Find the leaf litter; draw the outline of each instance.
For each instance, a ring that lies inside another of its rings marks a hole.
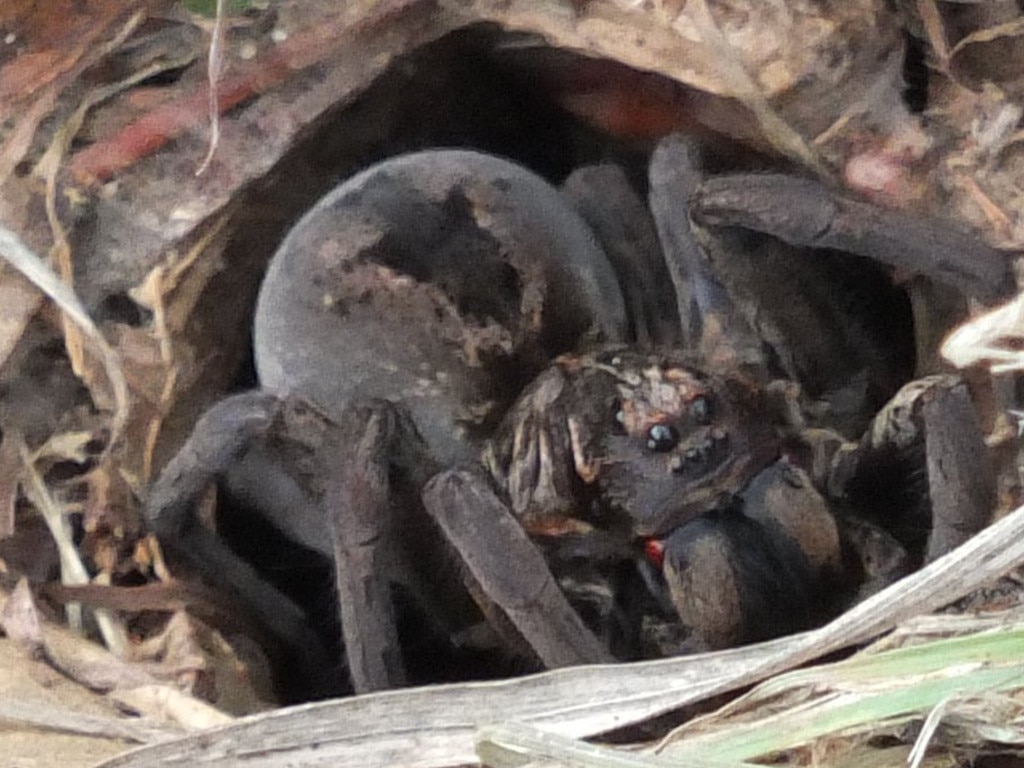
[[[103,763],[108,766],[159,765],[224,749],[219,765],[234,765],[232,754],[277,743],[260,765],[312,764],[330,753],[361,764],[381,763],[403,744],[403,765],[451,765],[474,760],[478,742],[497,766],[544,758],[573,765],[662,764],[675,752],[688,764],[734,764],[767,756],[790,763],[851,764],[871,751],[940,765],[944,755],[1018,754],[1021,669],[1005,648],[1019,647],[1020,618],[1014,589],[994,588],[990,599],[962,614],[914,619],[1010,572],[1020,564],[1019,478],[1010,476],[997,527],[909,580],[815,633],[702,658],[553,673],[519,681],[427,689],[263,714],[230,726],[203,698],[243,715],[267,708],[270,694],[249,673],[265,663],[256,651],[241,659],[230,641],[195,618],[213,598],[171,593],[135,611],[108,607],[142,584],[173,589],[155,542],[140,537],[136,498],[202,408],[225,390],[244,346],[244,317],[260,268],[242,264],[230,246],[254,190],[323,115],[353,107],[394,61],[459,30],[490,23],[507,35],[506,62],[521,68],[557,50],[611,64],[607,88],[581,92],[549,61],[549,96],[601,130],[616,126],[627,95],[647,94],[651,106],[633,138],[697,123],[696,130],[727,133],[894,207],[947,212],[1009,252],[1024,242],[1021,15],[1014,3],[957,4],[926,0],[900,6],[900,19],[868,0],[829,10],[809,2],[465,2],[389,2],[268,4],[226,18],[224,71],[207,85],[200,64],[209,47],[210,25],[171,3],[101,1],[55,20],[27,0],[0,9],[0,215],[2,256],[47,255],[5,266],[0,288],[0,380],[17,381],[31,352],[57,340],[93,407],[68,407],[46,435],[22,434],[5,415],[0,453],[0,571],[4,576],[3,643],[18,647],[0,680],[44,681],[38,692],[4,696],[3,722],[42,735],[60,726],[113,756],[130,743],[156,745]],[[1023,365],[1020,297],[964,323],[941,347],[947,360],[1004,376]],[[668,737],[647,764],[635,751],[585,747],[575,741],[767,678],[768,682]],[[25,517],[43,515],[56,549],[41,560],[60,574],[67,592],[38,608],[10,553],[39,541]],[[927,122],[906,107],[897,48],[904,29],[929,69]],[[895,627],[879,646],[831,664],[771,677],[834,650],[875,637]],[[89,704],[73,717],[71,699],[37,705],[32,697],[58,685],[44,670],[60,670],[62,687],[77,682]],[[243,288],[222,310],[232,331],[209,333],[221,318],[208,309],[227,273]],[[54,765],[90,765],[101,755],[65,753],[52,740],[23,754],[52,754]],[[60,626],[77,614],[85,634],[102,636],[109,651]],[[223,123],[220,141],[211,143],[205,129],[213,102]],[[53,403],[77,402],[67,383],[56,382]],[[863,689],[850,689],[851,669],[866,676]],[[904,674],[911,663],[931,664],[919,677]],[[221,725],[202,741],[184,733]],[[380,735],[367,746],[360,726]],[[451,723],[423,715],[449,711]]]

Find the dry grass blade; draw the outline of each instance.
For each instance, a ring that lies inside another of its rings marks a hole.
[[[207,59],[209,98],[209,105],[210,137],[208,151],[196,172],[196,176],[202,175],[208,168],[213,159],[220,141],[220,113],[219,104],[220,98],[219,87],[220,79],[224,69],[224,32],[226,9],[224,0],[217,0],[214,27],[212,33]]]
[[[983,363],[988,365],[993,374],[1013,372],[1024,368],[1024,353],[1017,347],[1024,336],[1024,295],[1020,295],[1009,302],[974,318],[957,328],[942,345],[941,354],[960,369]]]
[[[970,45],[982,42],[987,42],[1004,37],[1016,37],[1024,33],[1024,18],[1017,18],[1007,22],[973,32],[959,41],[950,52],[950,56],[953,57]]]
[[[26,495],[42,516],[58,548],[60,556],[62,582],[66,584],[88,584],[90,580],[89,574],[72,540],[65,516],[48,491],[42,478],[36,470],[26,447],[21,444],[20,451],[24,469],[24,488]],[[107,648],[122,659],[128,655],[129,644],[126,630],[117,615],[111,611],[100,609],[95,612],[97,624]]]
[[[1024,628],[1019,616],[1016,624],[1001,629],[877,653],[865,653],[839,663],[798,671],[773,679],[709,718],[687,724],[666,740],[665,754],[711,755],[720,760],[745,760],[793,749],[830,735],[870,734],[881,722],[888,725],[924,718],[927,712],[955,711],[956,701],[983,694],[1024,687],[1024,665],[1020,657]]]
[[[889,729],[912,720],[926,720],[910,758],[920,759],[944,720],[956,717],[961,706],[993,693],[1024,688],[1024,662],[1019,658],[1024,625],[1020,612],[999,629],[877,652],[869,651],[842,662],[810,668],[777,677],[716,712],[677,729],[654,754],[593,745],[520,724],[484,727],[479,733],[478,754],[489,767],[510,768],[542,760],[580,768],[644,768],[685,764],[702,768],[752,765],[744,761],[789,751],[828,737],[851,739],[876,732],[880,725]]]
[[[909,756],[910,768],[919,768],[926,756],[928,747],[942,719],[945,715],[949,704],[954,697],[950,694],[934,705],[925,720],[920,733]]]
[[[656,755],[613,749],[559,736],[534,727],[518,724],[497,725],[480,729],[477,749],[481,761],[491,768],[513,768],[541,761],[551,761],[568,768],[666,768],[680,765],[677,760]],[[717,759],[698,754],[689,753],[686,757],[686,765],[690,768],[743,768],[751,764]]]
[[[121,739],[141,743],[161,741],[178,735],[180,731],[130,720],[86,714],[52,704],[3,698],[0,702],[0,722],[11,727],[25,726],[64,733]]]
[[[1024,511],[1021,507],[962,546],[859,605],[821,629],[769,643],[724,652],[644,663],[573,668],[510,681],[439,686],[376,694],[282,710],[241,720],[231,726],[140,750],[104,763],[102,768],[145,768],[196,763],[219,768],[275,768],[343,764],[437,767],[476,762],[476,729],[496,723],[525,722],[566,737],[587,737],[645,719],[763,679],[849,645],[863,642],[918,614],[932,611],[979,587],[1024,562]]]
[[[73,290],[67,285],[13,232],[6,227],[0,226],[0,255],[41,291],[55,302],[58,306],[85,334],[100,357],[114,395],[115,411],[112,417],[110,438],[108,450],[118,442],[127,419],[129,408],[129,388],[118,355],[108,343]]]
[[[732,90],[734,96],[742,102],[755,114],[766,137],[776,149],[786,156],[794,159],[823,177],[828,177],[828,172],[812,146],[772,108],[767,99],[744,68],[736,52],[721,32],[710,9],[704,0],[688,4],[689,19],[699,30],[704,42],[719,53],[719,74]]]

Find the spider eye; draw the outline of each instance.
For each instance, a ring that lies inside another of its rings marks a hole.
[[[679,442],[679,433],[674,427],[663,424],[655,424],[648,429],[647,434],[647,449],[658,452],[667,452],[672,450]]]
[[[707,396],[700,395],[691,400],[689,406],[690,415],[699,425],[707,425],[711,422],[713,413],[712,405],[710,400]]]
[[[624,432],[627,418],[621,399],[616,398],[612,405],[612,415],[616,426]]]

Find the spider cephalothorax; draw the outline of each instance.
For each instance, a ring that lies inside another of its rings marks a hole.
[[[508,488],[514,511],[526,519],[546,514],[575,499],[567,490],[575,483],[591,487],[597,501],[576,513],[625,518],[636,536],[660,534],[720,505],[779,455],[777,425],[759,386],[737,374],[730,378],[700,370],[682,354],[641,352],[620,346],[592,353],[562,356],[525,391],[492,444],[492,473]],[[553,445],[556,434],[568,439],[565,445]]]

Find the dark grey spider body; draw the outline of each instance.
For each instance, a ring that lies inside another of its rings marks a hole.
[[[844,250],[935,276],[970,294],[991,298],[1009,288],[1009,274],[999,255],[954,231],[834,196],[819,185],[780,176],[701,180],[686,142],[668,138],[651,161],[651,220],[620,174],[609,168],[583,170],[566,184],[577,215],[555,189],[519,166],[471,151],[433,151],[391,159],[343,183],[292,229],[268,271],[255,317],[255,351],[262,392],[236,396],[212,408],[151,490],[146,515],[154,529],[206,572],[230,581],[281,635],[294,639],[302,617],[211,534],[193,524],[190,506],[214,477],[224,477],[288,536],[335,560],[347,661],[358,691],[400,684],[405,680],[391,596],[397,582],[452,632],[466,617],[450,579],[438,581],[436,563],[453,561],[472,595],[493,634],[518,653],[553,666],[732,645],[800,628],[842,603],[828,591],[896,577],[905,549],[875,523],[836,517],[834,507],[899,434],[914,433],[900,455],[919,465],[964,445],[978,459],[975,486],[951,489],[932,473],[920,508],[936,508],[936,494],[971,496],[971,516],[929,553],[951,546],[981,525],[991,500],[976,421],[962,386],[950,378],[929,382],[907,408],[889,407],[856,450],[833,430],[858,435],[910,373],[906,349],[890,342],[902,298],[877,270],[852,270],[843,258],[781,249],[779,239]],[[953,402],[959,421],[951,431],[933,405]],[[779,376],[799,383],[804,391],[775,382]]]

